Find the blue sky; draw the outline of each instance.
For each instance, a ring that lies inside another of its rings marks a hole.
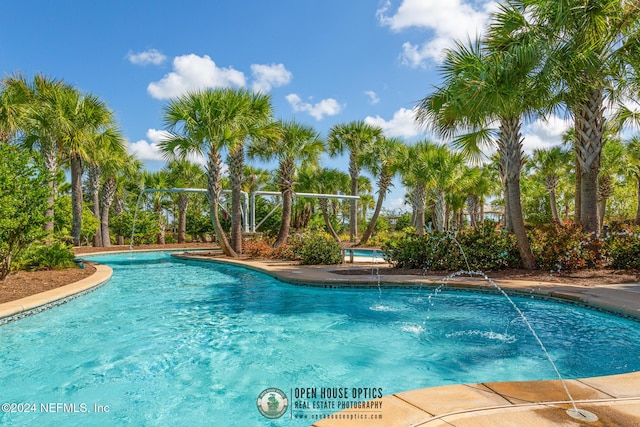
[[[386,135],[401,137],[410,143],[428,136],[413,123],[412,107],[439,82],[437,69],[443,48],[451,46],[454,39],[465,39],[482,31],[494,3],[483,0],[255,0],[214,1],[184,0],[179,2],[162,0],[58,1],[21,0],[1,2],[0,13],[4,18],[0,30],[0,71],[3,75],[19,71],[30,77],[37,73],[63,79],[80,89],[100,96],[115,112],[129,144],[129,150],[136,153],[152,170],[163,165],[155,147],[162,135],[162,107],[172,97],[193,89],[205,87],[242,87],[271,93],[276,117],[310,124],[325,136],[333,124],[361,119],[382,126]],[[526,149],[556,144],[567,125],[563,120],[553,118],[548,122],[535,121],[524,128]],[[387,208],[402,207],[403,190],[398,181],[388,199]],[[326,156],[322,164],[348,171],[346,158],[330,159]]]

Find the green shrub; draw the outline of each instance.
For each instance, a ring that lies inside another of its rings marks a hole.
[[[636,228],[635,230],[627,229],[619,234],[617,234],[608,239],[607,245],[611,268],[620,269],[640,269],[640,229]]]
[[[75,256],[68,245],[58,242],[57,242],[49,246],[37,246],[30,248],[28,252],[25,255],[23,264],[26,269],[33,270],[59,270],[76,266],[74,262]]]
[[[530,232],[531,248],[539,268],[553,270],[566,270],[571,271],[583,268],[590,268],[600,266],[603,252],[603,246],[601,241],[584,232],[582,228],[571,223],[554,223],[538,226]]]
[[[303,238],[297,254],[301,260],[301,264],[314,265],[332,265],[341,263],[343,258],[340,245],[328,235],[318,234],[317,235],[309,236]]]
[[[417,268],[431,270],[446,270],[451,271],[464,269],[481,270],[496,270],[521,266],[515,239],[511,234],[501,230],[496,230],[496,222],[486,221],[483,225],[476,228],[463,230],[456,235],[450,232],[441,233],[433,232],[421,237],[411,234],[387,241],[382,246],[386,259],[395,266],[401,268]]]

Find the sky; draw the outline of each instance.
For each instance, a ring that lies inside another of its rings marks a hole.
[[[444,143],[415,124],[412,109],[440,82],[438,69],[445,48],[452,46],[455,40],[466,40],[482,32],[496,3],[484,0],[186,0],[178,1],[148,0],[71,1],[20,0],[0,3],[0,74],[4,76],[18,71],[29,77],[39,73],[62,79],[83,91],[98,95],[113,110],[128,142],[128,150],[143,160],[149,170],[158,170],[164,163],[156,147],[163,132],[162,108],[171,99],[194,89],[227,87],[251,89],[271,94],[275,118],[311,125],[325,137],[333,124],[362,120],[382,127],[386,136],[403,138],[409,144],[426,138]],[[568,123],[560,117],[552,117],[547,121],[536,121],[523,127],[525,151],[559,144]],[[389,209],[408,209],[403,203],[404,190],[397,178],[384,206]],[[347,171],[347,157],[330,158],[324,155],[322,165]],[[274,168],[273,164],[250,161],[253,166]]]

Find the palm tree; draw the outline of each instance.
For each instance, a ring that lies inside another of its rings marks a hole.
[[[495,145],[500,156],[501,168],[505,174],[507,211],[510,219],[524,266],[529,269],[535,268],[535,262],[527,235],[521,206],[520,179],[523,161],[521,128],[523,117],[533,114],[548,93],[544,79],[533,78],[540,75],[535,46],[522,45],[517,49],[504,49],[500,44],[503,36],[497,23],[490,30],[489,45],[483,45],[479,40],[469,46],[458,43],[455,49],[447,51],[442,71],[445,83],[436,89],[434,93],[420,101],[416,118],[419,123],[430,126],[445,137],[456,137],[453,144],[460,148],[465,155],[478,155],[482,150],[483,143]],[[500,126],[497,130],[490,128],[495,122]],[[500,24],[500,13],[496,18]]]
[[[627,173],[635,178],[637,187],[637,204],[636,215],[634,223],[636,225],[640,225],[640,137],[634,136],[624,144],[625,150],[625,158],[629,168]]]
[[[373,233],[385,199],[388,192],[392,184],[392,180],[394,176],[399,169],[401,164],[401,151],[404,146],[403,141],[398,138],[382,138],[376,144],[370,145],[363,155],[363,167],[377,177],[378,195],[374,212],[367,228],[363,234],[359,244],[364,246]]]
[[[141,162],[134,157],[125,153],[120,156],[116,156],[112,162],[106,164],[102,169],[102,176],[103,176],[100,200],[101,209],[100,218],[101,222],[100,229],[101,239],[103,247],[110,247],[111,243],[109,225],[110,209],[116,197],[119,185],[119,181],[123,181],[125,176],[133,176],[141,167]]]
[[[348,123],[343,123],[332,126],[330,130],[328,141],[329,153],[332,156],[349,152],[349,172],[351,179],[351,195],[358,196],[358,179],[360,172],[362,161],[362,153],[366,151],[366,147],[374,144],[383,137],[381,128],[367,124],[363,121],[356,121]],[[357,235],[357,200],[351,200],[350,215],[350,241],[355,243]]]
[[[125,141],[119,129],[111,127],[106,129],[98,135],[90,142],[96,146],[91,148],[92,157],[86,161],[87,169],[88,186],[93,202],[93,214],[99,220],[98,229],[94,237],[94,247],[110,246],[110,242],[103,239],[105,231],[108,238],[108,207],[107,210],[107,218],[103,221],[102,216],[105,210],[103,205],[101,208],[101,201],[106,201],[110,204],[113,199],[115,190],[115,175],[119,169],[123,167],[127,159],[126,146]],[[100,193],[101,187],[103,191],[102,200],[100,197]]]
[[[343,188],[348,187],[349,179],[348,175],[336,169],[321,168],[316,170],[314,174],[312,191],[314,191],[320,194],[339,194]],[[325,198],[318,198],[318,202],[326,227],[328,231],[336,242],[340,243],[340,239],[331,222],[329,203],[329,199]]]
[[[205,174],[200,166],[185,159],[174,159],[168,163],[166,170],[170,186],[176,188],[198,188],[205,184],[206,179]],[[178,243],[186,243],[186,219],[189,202],[189,195],[185,193],[178,193],[177,197],[178,213]]]
[[[233,194],[232,199],[233,229],[240,230],[240,194],[243,178],[243,144],[246,139],[273,137],[274,127],[270,125],[271,105],[269,96],[261,94],[253,94],[245,90],[227,88],[192,92],[170,101],[163,109],[164,120],[171,136],[160,144],[161,149],[170,157],[176,155],[183,158],[190,153],[207,155],[207,184],[210,207],[210,214],[217,240],[226,256],[238,257],[236,249],[241,248],[241,233],[236,231],[232,246],[222,228],[219,217],[219,200],[222,188],[222,165],[220,150],[226,146],[230,150],[229,168]]]
[[[48,234],[46,241],[50,242],[53,237],[54,223],[54,204],[57,193],[55,176],[58,171],[60,152],[55,133],[58,127],[58,112],[55,108],[54,95],[64,90],[72,90],[70,86],[59,80],[37,74],[30,83],[22,74],[13,74],[2,81],[3,88],[0,99],[0,139],[18,135],[18,143],[27,149],[37,151],[42,159],[45,167],[52,178],[48,183],[50,193],[46,215],[48,219],[44,227]]]
[[[163,203],[164,193],[159,193],[155,192],[151,194],[151,202],[153,211],[156,216],[156,218],[158,225],[158,233],[156,237],[156,244],[165,244],[165,235],[167,223],[164,216],[164,205]],[[145,183],[145,188],[162,189],[169,189],[169,177],[168,172],[164,170],[160,170],[152,173],[144,173]]]
[[[605,143],[603,137],[606,121],[605,100],[613,102],[621,97],[626,87],[627,65],[637,59],[637,41],[640,34],[640,29],[637,24],[640,19],[640,8],[636,2],[614,1],[550,0],[526,0],[518,3],[514,9],[521,13],[518,24],[510,27],[512,34],[519,34],[525,28],[544,43],[545,60],[552,68],[557,79],[562,85],[564,103],[573,116],[575,127],[575,145],[581,181],[580,198],[580,220],[584,230],[588,232],[597,232],[599,228],[598,219],[598,180],[601,153]]]
[[[549,198],[552,216],[553,222],[560,222],[557,205],[557,194],[560,178],[570,161],[570,153],[564,150],[560,147],[555,147],[548,149],[537,149],[532,152],[532,161],[534,166],[542,176],[546,190],[549,194]]]
[[[282,195],[283,207],[283,213],[281,225],[274,247],[281,247],[286,241],[291,223],[292,201],[295,185],[294,178],[298,165],[317,164],[320,155],[324,150],[325,146],[319,135],[311,126],[300,124],[294,121],[279,123],[282,130],[281,137],[277,139],[271,139],[255,140],[249,147],[248,152],[250,157],[256,157],[267,161],[276,158],[279,163],[276,175],[278,188]]]
[[[409,193],[409,200],[413,209],[415,222],[416,232],[418,236],[424,236],[425,232],[425,218],[426,202],[429,183],[431,179],[430,173],[428,166],[429,151],[435,147],[435,143],[425,140],[417,143],[402,150],[401,165],[401,173],[404,185],[411,189]]]
[[[92,94],[83,94],[77,90],[69,87],[53,94],[54,102],[53,107],[58,115],[56,122],[55,138],[65,158],[70,163],[72,194],[72,236],[74,245],[79,245],[82,225],[82,208],[83,198],[82,179],[84,163],[94,155],[90,150],[96,146],[95,142],[103,131],[113,125],[113,115],[104,102]]]

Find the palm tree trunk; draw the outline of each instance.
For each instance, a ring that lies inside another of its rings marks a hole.
[[[575,151],[576,156],[575,159],[575,184],[574,218],[574,222],[577,226],[581,223],[580,220],[582,201],[582,192],[581,188],[582,184],[582,175],[580,166],[580,162],[578,157],[577,148]]]
[[[414,189],[414,193],[416,205],[416,232],[418,236],[424,236],[425,232],[425,220],[426,198],[427,194],[426,188],[424,183],[418,182]]]
[[[89,189],[93,203],[92,212],[98,223],[97,229],[93,239],[93,247],[102,247],[103,245],[101,229],[100,206],[100,168],[96,165],[89,165],[87,174],[88,176],[88,183]]]
[[[470,224],[472,228],[477,228],[477,214],[478,208],[477,197],[471,193],[467,198],[467,212],[468,210]]]
[[[187,195],[182,194],[178,198],[179,221],[178,228],[178,243],[186,243],[186,217],[189,200]]]
[[[560,221],[557,207],[557,203],[555,190],[551,189],[549,192],[550,205],[551,209],[552,219],[555,223]]]
[[[121,215],[124,211],[124,201],[122,197],[118,196],[119,197],[115,198],[114,211],[117,215]],[[116,236],[117,245],[124,245],[124,236],[120,235]],[[104,240],[104,235],[103,237],[103,242]]]
[[[72,206],[72,228],[71,232],[74,246],[80,246],[81,242],[82,222],[82,213],[83,209],[82,204],[83,193],[82,186],[82,180],[83,170],[81,157],[77,155],[72,155],[71,160],[71,174]]]
[[[598,213],[599,225],[598,232],[601,232],[604,221],[607,201],[613,192],[611,175],[604,174],[599,177],[598,200]]]
[[[282,209],[282,219],[281,224],[277,238],[273,246],[275,248],[279,247],[286,243],[289,232],[291,220],[292,204],[292,197],[293,189],[288,189],[283,191],[282,192],[282,202],[283,200]]]
[[[156,243],[164,245],[165,243],[165,236],[166,226],[163,213],[162,205],[159,199],[154,202],[154,211],[158,218],[158,223],[159,231],[156,237]]]
[[[518,248],[523,264],[526,269],[535,269],[535,260],[531,251],[530,243],[527,236],[523,215],[521,203],[520,178],[523,161],[522,160],[522,138],[520,132],[521,123],[519,118],[511,118],[501,120],[499,139],[503,149],[500,156],[504,155],[506,163],[508,198],[509,211],[517,243]]]
[[[434,214],[436,230],[439,232],[443,232],[445,228],[445,222],[446,206],[445,195],[444,190],[438,189],[436,197],[435,206],[435,216]]]
[[[211,149],[209,154],[208,165],[208,190],[207,194],[210,202],[210,214],[217,241],[225,255],[233,257],[239,257],[230,245],[225,233],[220,223],[218,212],[219,200],[221,192],[221,161],[219,153],[215,150]]]
[[[595,232],[599,231],[598,216],[598,178],[600,166],[600,158],[603,145],[603,128],[604,124],[603,93],[599,88],[593,90],[588,100],[574,108],[576,139],[576,145],[581,171],[581,199],[580,220],[585,232]]]
[[[637,208],[635,221],[635,225],[640,225],[640,174],[636,173],[637,187]]]
[[[231,219],[232,223],[231,232],[231,239],[230,244],[236,254],[242,253],[242,205],[241,201],[242,195],[241,190],[244,179],[244,147],[239,143],[229,154],[229,176],[231,184],[232,196],[232,200]]]
[[[47,207],[45,214],[47,221],[44,226],[44,229],[47,235],[46,236],[45,241],[48,245],[52,243],[54,235],[54,208],[57,188],[56,188],[57,184],[55,178],[55,174],[57,170],[57,157],[55,152],[52,147],[48,147],[48,149],[42,149],[41,153],[43,157],[46,170],[50,173],[51,179],[47,184],[50,190],[49,196],[47,200]]]
[[[374,212],[372,217],[358,245],[362,245],[366,244],[368,240],[373,233],[387,193],[389,187],[391,183],[391,176],[383,172],[380,176],[378,183],[378,198]]]
[[[349,170],[351,178],[351,196],[358,196],[358,186],[359,168],[357,162],[357,158],[356,153],[352,152],[350,155]],[[357,238],[358,221],[357,220],[357,199],[350,200],[350,242],[355,242]]]
[[[102,245],[105,247],[111,247],[110,239],[109,224],[109,212],[115,196],[116,188],[116,181],[114,177],[110,176],[105,181],[102,188],[102,192],[101,201],[102,209],[100,218],[101,222],[100,228],[101,228]]]
[[[340,239],[333,227],[331,223],[328,211],[328,199],[318,199],[318,201],[325,223],[327,229],[333,238],[337,243],[340,243]]]

